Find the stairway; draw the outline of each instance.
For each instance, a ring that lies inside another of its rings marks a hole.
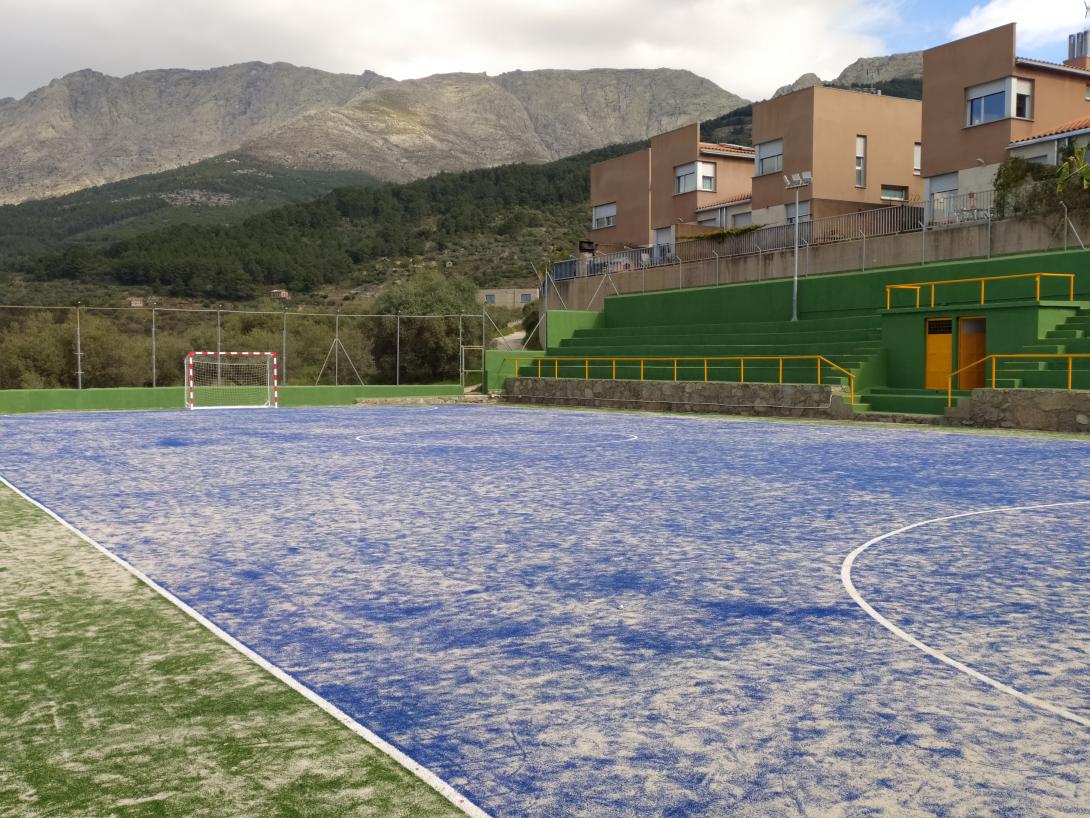
[[[546,354],[551,357],[578,358],[639,358],[660,360],[643,362],[642,377],[648,380],[674,380],[676,359],[701,359],[677,362],[677,380],[705,380],[705,357],[821,355],[856,375],[857,401],[868,367],[881,357],[881,325],[879,316],[853,316],[849,317],[786,321],[610,327],[578,330]],[[560,377],[638,379],[642,376],[640,362],[589,362],[573,361],[561,363],[556,370]],[[818,373],[815,360],[783,360],[782,379],[784,383],[816,383]],[[777,383],[782,376],[779,360],[745,361],[745,382]],[[707,375],[709,381],[740,381],[742,366],[736,361],[709,361]],[[848,377],[827,366],[822,366],[821,383],[847,386]],[[868,407],[857,402],[857,411]]]

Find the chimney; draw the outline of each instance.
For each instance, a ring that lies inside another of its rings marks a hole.
[[[1090,47],[1090,30],[1085,30],[1081,32],[1069,35],[1068,50],[1068,58],[1064,61],[1064,65],[1083,70],[1090,70],[1090,55],[1088,51]]]

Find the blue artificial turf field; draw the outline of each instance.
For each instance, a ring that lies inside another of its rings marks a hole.
[[[498,816],[1090,815],[1090,728],[1031,706],[934,660],[886,630],[852,601],[839,578],[844,556],[871,538],[909,523],[976,509],[1090,499],[1090,443],[1067,439],[954,434],[855,426],[468,407],[128,413],[0,417],[0,474]],[[990,677],[1090,719],[1090,556],[1086,505],[999,513],[933,524],[882,541],[858,557],[852,577],[862,597],[905,631]]]

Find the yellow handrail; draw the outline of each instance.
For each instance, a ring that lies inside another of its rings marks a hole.
[[[1041,278],[1059,278],[1068,280],[1069,301],[1075,301],[1075,274],[1069,273],[1037,272],[1039,273],[1029,273],[958,279],[954,279],[886,285],[887,304],[886,309],[891,309],[891,301],[892,291],[896,289],[914,290],[916,295],[916,309],[920,308],[921,293],[923,288],[930,287],[930,306],[935,307],[935,292],[937,286],[953,284],[980,283],[980,304],[985,304],[985,282],[992,281],[1025,278],[1035,278],[1035,300],[1041,301]]]
[[[561,362],[578,363],[582,364],[584,379],[590,380],[590,366],[591,362],[610,363],[612,380],[616,380],[617,362],[640,363],[640,381],[645,380],[646,363],[671,363],[674,383],[679,380],[679,363],[701,362],[703,366],[703,378],[707,383],[709,362],[737,362],[739,366],[740,382],[745,383],[745,365],[747,361],[778,361],[778,383],[783,384],[783,361],[803,360],[816,362],[816,384],[822,384],[822,366],[828,366],[847,376],[851,403],[855,404],[855,374],[821,355],[748,355],[743,356],[661,357],[641,356],[623,357],[601,356],[543,356],[506,358],[503,363],[514,362],[515,377],[522,377],[522,363],[537,362],[537,378],[542,378],[542,363],[553,363],[553,380],[559,379],[559,367]]]
[[[1090,353],[1001,353],[988,355],[951,373],[948,378],[948,407],[953,407],[953,379],[961,373],[991,360],[991,388],[995,390],[997,379],[997,364],[1000,359],[1030,359],[1034,360],[1057,359],[1066,359],[1068,364],[1067,369],[1067,391],[1073,390],[1073,359],[1090,359]]]

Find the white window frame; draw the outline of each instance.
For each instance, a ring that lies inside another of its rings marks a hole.
[[[731,222],[730,227],[737,228],[751,226],[753,222],[752,217],[752,210],[732,214],[730,218]]]
[[[596,230],[616,226],[617,202],[612,202],[592,207],[592,230]]]
[[[783,138],[762,143],[756,146],[756,175],[760,176],[783,172]]]
[[[675,189],[674,194],[679,195],[696,191],[698,188],[698,162],[691,162],[683,165],[676,166],[674,169],[675,175]]]
[[[922,170],[922,143],[916,142],[913,149],[913,174],[920,177]]]
[[[866,135],[856,135],[855,164],[855,186],[858,188],[866,188],[866,165],[867,139]]]
[[[909,191],[907,186],[897,185],[882,185],[880,197],[882,201],[892,201],[903,202],[908,200]],[[887,191],[896,191],[898,195],[887,195]]]
[[[1033,119],[1033,82],[1028,80],[1013,78],[1013,95],[1014,107],[1012,113],[1014,118],[1028,120]],[[1021,115],[1018,114],[1018,101],[1020,97],[1025,97],[1026,101],[1025,112]]]
[[[716,192],[717,167],[714,162],[698,162],[698,189],[703,192]],[[707,183],[710,178],[710,184]]]

